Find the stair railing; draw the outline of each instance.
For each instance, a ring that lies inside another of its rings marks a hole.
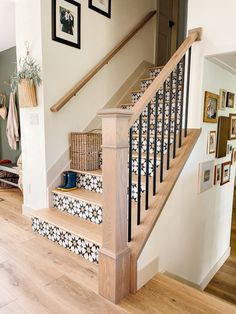
[[[155,15],[156,15],[156,11],[150,11],[128,34],[98,63],[75,85],[61,98],[49,109],[53,112],[57,112],[61,110],[69,101],[72,98],[77,95],[78,92],[97,74],[104,66],[108,64],[111,59],[134,37],[139,30],[143,28],[146,23]]]
[[[190,30],[186,39],[138,101],[132,110],[120,109],[111,109],[99,111],[99,115],[102,119],[103,145],[103,234],[102,247],[99,254],[99,293],[116,304],[130,292],[135,292],[137,288],[137,255],[132,258],[133,248],[128,242],[137,246],[137,238],[132,236],[132,226],[141,224],[141,210],[143,203],[146,210],[148,210],[151,196],[155,197],[157,190],[157,185],[162,183],[165,179],[164,174],[171,166],[171,159],[176,157],[177,147],[181,148],[183,138],[182,131],[184,127],[184,137],[188,136],[188,117],[191,50],[193,42],[201,40],[202,28]],[[138,174],[135,179],[138,185],[137,191],[134,191],[132,168],[133,133],[133,125],[137,120],[139,124],[138,153]],[[154,169],[152,181],[149,177],[150,139],[150,116],[155,115],[153,156],[154,160]],[[142,148],[142,127],[144,112],[147,116],[146,153]],[[157,159],[158,118],[162,121],[161,135],[160,160]],[[143,153],[146,158],[146,174],[143,182],[141,173],[141,164]],[[137,202],[137,216],[135,220],[133,212],[135,197]],[[143,183],[145,187],[145,201],[143,202],[141,197]],[[184,68],[188,57],[187,69]],[[162,107],[161,117],[158,110]],[[159,169],[157,174],[157,163],[159,163]],[[165,131],[165,120],[168,125]],[[186,83],[184,76],[187,72]],[[128,188],[128,203],[127,200],[127,186]],[[167,152],[164,157],[165,146]],[[129,168],[126,167],[129,159]],[[174,116],[174,122],[171,121]]]

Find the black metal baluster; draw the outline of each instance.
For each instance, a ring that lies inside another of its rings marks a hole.
[[[170,154],[171,136],[171,130],[172,106],[172,101],[173,89],[172,91],[173,85],[173,71],[170,76],[170,83],[169,100],[169,109],[168,126],[168,135],[167,152],[167,170],[169,170],[170,166]]]
[[[161,184],[163,181],[163,177],[164,155],[164,135],[165,117],[165,113],[166,91],[166,81],[164,82],[163,93],[163,97],[162,114],[162,122],[161,120],[162,125],[161,142],[161,151],[160,168],[160,180]]]
[[[149,103],[147,107],[147,136],[146,140],[147,142],[146,159],[146,179],[145,196],[145,210],[147,210],[149,205],[149,165],[150,147],[150,115],[151,103]]]
[[[183,119],[183,107],[184,99],[185,83],[185,62],[186,56],[184,56],[182,60],[182,78],[182,89],[181,93],[180,108],[180,120],[179,141],[179,149],[182,145],[182,135]]]
[[[174,131],[173,148],[173,158],[176,158],[176,145],[177,129],[178,110],[178,103],[179,87],[179,63],[176,68],[176,87],[175,91],[176,91],[175,103],[175,107],[174,122]]]
[[[133,145],[132,136],[132,127],[130,128],[129,137],[129,176],[128,197],[128,242],[130,242],[132,238],[132,148],[133,150],[132,143]]]
[[[189,100],[189,92],[190,78],[191,62],[191,53],[192,49],[190,46],[188,54],[188,64],[187,77],[186,94],[186,99],[185,116],[185,127],[184,134],[185,138],[187,136],[188,120],[188,116]]]
[[[158,108],[159,92],[156,93],[155,111],[155,119],[154,136],[154,165],[153,182],[153,196],[156,195],[156,183],[157,185],[156,179],[157,161],[157,135],[158,117]]]
[[[139,137],[138,142],[139,140],[138,149],[138,184],[137,207],[137,225],[140,225],[141,219],[141,174],[142,150],[142,113],[139,118]]]

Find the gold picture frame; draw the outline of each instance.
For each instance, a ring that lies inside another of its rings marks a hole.
[[[204,107],[203,122],[210,123],[217,123],[217,114],[219,99],[219,95],[206,91],[205,94]]]

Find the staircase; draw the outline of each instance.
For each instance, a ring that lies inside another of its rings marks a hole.
[[[137,289],[137,261],[194,146],[200,134],[200,130],[188,129],[189,93],[191,58],[191,47],[194,42],[201,40],[201,29],[197,29],[190,32],[188,37],[165,66],[149,68],[140,82],[137,90],[131,92],[129,100],[117,109],[102,110],[99,115],[102,119],[103,140],[101,164],[100,169],[93,171],[77,171],[77,190],[70,192],[53,190],[53,208],[38,210],[32,218],[32,227],[35,232],[91,262],[99,265],[98,277],[100,294],[111,301],[117,303],[130,292],[136,293]],[[54,105],[52,111],[56,112],[66,103],[64,98],[61,103]],[[72,97],[75,91],[73,88],[67,99]],[[82,88],[80,83],[75,89]]]
[[[102,242],[102,169],[91,171],[79,171],[70,169],[77,172],[77,180],[78,190],[67,192],[57,190],[53,190],[53,208],[40,210],[36,213],[32,219],[32,227],[34,231],[61,246],[83,257],[90,262],[99,263],[99,254],[98,252]],[[146,152],[148,147],[150,152],[149,167],[149,176],[152,177],[154,172],[154,141],[155,115],[155,98],[151,107],[150,134],[150,144],[147,146],[147,110],[145,109],[143,113],[144,122],[142,126],[142,149],[141,170],[142,182],[145,182],[146,170]],[[132,198],[134,202],[137,202],[138,189],[137,178],[138,173],[139,121],[135,121],[133,128],[133,143],[132,166],[133,181],[132,188]],[[130,103],[121,105],[122,109],[129,109],[133,107],[160,72],[163,67],[154,68],[148,69],[149,74],[148,78],[141,79],[140,84],[140,90],[132,92],[130,96]],[[161,145],[162,119],[159,117],[157,127],[158,132],[157,147],[157,167],[159,164]],[[165,131],[164,150],[164,154],[167,150],[168,116],[169,109],[166,105],[164,133]],[[172,107],[171,126],[171,134],[174,135],[174,118],[175,110],[174,103]],[[180,94],[182,90],[182,72],[181,70],[178,89]],[[166,96],[166,103],[169,103],[170,87],[168,85]],[[158,116],[162,116],[162,107],[160,103]],[[144,185],[140,188],[144,197],[145,189]],[[180,97],[177,105],[179,117],[180,101]],[[158,92],[163,96],[163,88]],[[173,87],[174,89],[177,81],[173,81]],[[177,131],[179,130],[179,120],[178,118]]]

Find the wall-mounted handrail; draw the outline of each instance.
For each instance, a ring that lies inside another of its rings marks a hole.
[[[139,30],[156,14],[156,11],[151,11],[136,25],[128,35],[124,38],[95,66],[73,87],[56,103],[49,109],[53,112],[57,112],[64,107],[65,104],[83,88],[101,69],[114,57]]]
[[[202,28],[197,28],[190,31],[189,32],[188,36],[182,44],[163,68],[159,75],[155,79],[139,100],[137,102],[132,110],[133,114],[130,120],[130,128],[138,118],[145,108],[150,102],[156,94],[157,92],[163,85],[166,80],[183,57],[195,41],[201,40],[202,32]]]

